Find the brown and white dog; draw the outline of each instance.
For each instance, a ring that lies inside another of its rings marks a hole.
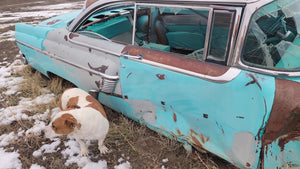
[[[50,123],[42,132],[47,138],[52,138],[58,136],[70,134],[74,136],[76,140],[80,144],[81,152],[81,156],[88,156],[88,151],[87,146],[83,140],[98,140],[98,148],[102,154],[107,153],[108,149],[103,143],[109,128],[109,123],[106,116],[105,112],[101,104],[94,98],[86,92],[78,88],[71,88],[64,91],[60,98],[59,103],[60,107],[62,111],[56,114],[52,119]]]

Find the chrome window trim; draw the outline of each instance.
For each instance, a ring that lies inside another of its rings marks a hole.
[[[211,35],[212,24],[213,12],[213,8],[211,7],[209,11],[209,15],[208,20],[207,27],[205,40],[204,49],[202,60],[203,61],[205,61],[207,59],[209,44],[210,39]]]
[[[227,51],[229,49],[227,56],[225,58],[225,62],[227,59],[227,61],[226,65],[230,66],[231,61],[234,57],[233,54],[238,34],[238,29],[240,25],[243,7],[239,6],[238,7],[234,7],[215,5],[210,5],[211,9],[212,7],[212,11],[211,15],[214,13],[213,10],[216,10],[235,11],[234,21],[233,26],[231,29],[231,37],[227,40],[230,40],[230,42],[226,48]],[[206,60],[208,56],[207,57],[208,52],[208,48],[210,40],[212,28],[212,16],[211,16],[209,25],[210,25],[208,32],[206,35],[208,36],[206,40],[207,43],[205,45],[205,50],[203,59]]]
[[[133,18],[134,16],[133,21],[132,36],[132,45],[134,45],[135,41],[136,26],[136,22],[137,12],[137,5],[135,2],[134,7],[134,14]]]
[[[264,68],[254,67],[253,66],[244,64],[241,59],[242,55],[242,52],[246,38],[247,33],[252,17],[255,12],[256,11],[262,7],[274,1],[275,0],[265,0],[263,1],[258,1],[254,3],[247,4],[244,10],[244,14],[242,19],[241,21],[239,34],[237,38],[236,45],[235,49],[234,50],[233,58],[230,62],[230,66],[232,66],[243,69],[255,72],[276,76],[284,76],[291,77],[300,76],[300,71],[292,71],[272,70]]]

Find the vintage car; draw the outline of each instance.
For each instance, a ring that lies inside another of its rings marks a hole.
[[[300,0],[154,0],[99,0],[86,8],[49,19],[34,26],[22,23],[16,24],[15,38],[26,62],[46,76],[58,75],[87,91],[96,92],[98,100],[103,104],[139,122],[160,133],[184,143],[186,149],[204,149],[224,159],[241,168],[300,168],[300,32]]]

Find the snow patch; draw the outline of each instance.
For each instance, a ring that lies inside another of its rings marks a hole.
[[[1,168],[7,169],[12,168],[17,169],[21,169],[22,165],[20,160],[18,159],[19,155],[17,152],[7,152],[2,148],[0,148],[0,164]]]

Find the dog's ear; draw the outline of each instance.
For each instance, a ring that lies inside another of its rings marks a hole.
[[[62,118],[66,119],[65,120],[65,122],[64,122],[67,127],[74,129],[76,126],[79,130],[81,126],[81,124],[77,122],[77,121],[72,115],[68,114],[64,114],[63,116],[62,114]]]

